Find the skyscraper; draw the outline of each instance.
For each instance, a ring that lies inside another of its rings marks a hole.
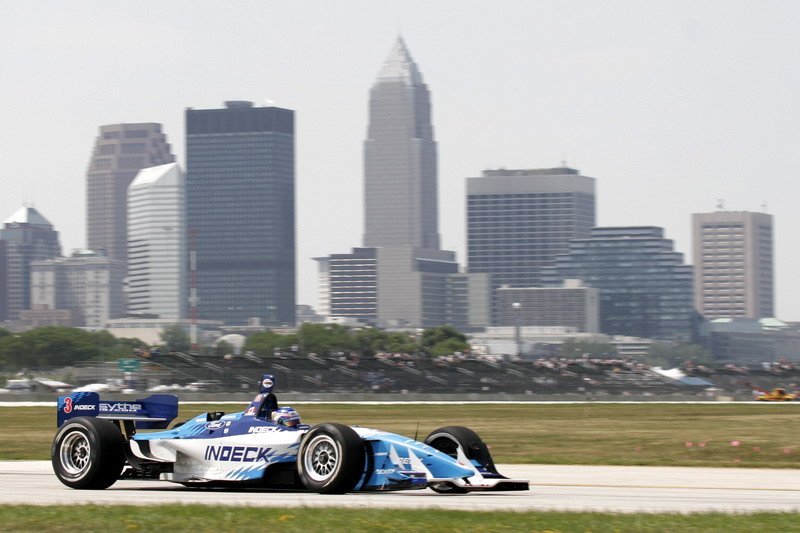
[[[693,258],[695,265],[695,306],[706,319],[734,317],[759,318],[774,317],[773,247],[773,217],[769,213],[720,211],[711,213],[692,214],[693,232]]]
[[[103,252],[112,259],[127,261],[127,188],[141,168],[174,162],[175,158],[159,123],[131,123],[100,126],[87,173],[87,207],[87,245],[89,249]]]
[[[402,246],[430,249],[439,249],[437,194],[437,146],[433,136],[430,96],[428,89],[402,38],[398,38],[389,56],[382,66],[370,91],[368,132],[364,145],[365,228],[364,243],[365,247]]]
[[[83,251],[74,252],[71,257],[36,261],[31,263],[31,307],[38,310],[61,311],[68,310],[76,326],[104,327],[109,320],[122,317],[125,312],[125,301],[123,291],[123,279],[125,275],[125,267],[123,263],[92,251]]]
[[[5,265],[0,266],[0,273],[5,272],[4,287],[0,294],[5,293],[5,298],[0,301],[0,319],[18,320],[20,311],[30,309],[31,301],[31,262],[60,257],[61,251],[58,235],[49,221],[44,218],[34,207],[24,206],[7,219],[0,231],[0,240],[4,242]]]
[[[428,327],[451,323],[460,327],[486,325],[486,307],[471,313],[467,306],[483,297],[488,298],[488,281],[483,275],[460,274],[454,251],[439,250],[437,191],[437,149],[431,122],[430,93],[402,38],[398,37],[388,57],[381,67],[370,91],[368,136],[364,142],[365,231],[363,248],[355,248],[350,254],[336,254],[319,259],[321,290],[328,290],[328,296],[323,298],[332,316],[346,316],[390,327]]]
[[[189,252],[196,255],[197,316],[204,319],[221,320],[228,324],[246,324],[252,317],[267,325],[295,324],[295,283],[294,114],[292,110],[273,107],[254,107],[250,101],[228,101],[224,109],[186,110],[187,154],[187,218],[190,235]]]
[[[185,185],[184,177],[177,163],[170,163],[141,170],[128,188],[128,276],[127,291],[129,312],[156,315],[160,318],[178,320],[186,317],[188,287],[187,268]]]
[[[540,267],[552,265],[556,255],[568,251],[570,239],[588,237],[595,224],[595,178],[581,176],[577,170],[563,167],[550,169],[496,170],[485,170],[481,177],[467,178],[467,248],[469,272],[483,272],[492,274],[494,286],[533,287],[541,285]]]
[[[567,279],[582,279],[587,286],[600,290],[600,332],[610,335],[622,335],[687,342],[692,340],[695,334],[696,316],[693,304],[693,266],[684,264],[683,254],[675,251],[671,240],[665,238],[661,227],[593,227],[590,237],[570,240],[568,252],[555,256],[554,265],[542,268],[542,280],[546,286],[559,286]]]

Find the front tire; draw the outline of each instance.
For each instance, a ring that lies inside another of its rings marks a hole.
[[[51,458],[54,471],[59,480],[66,486],[77,489],[105,489],[112,485],[118,478],[125,463],[124,454],[125,441],[119,429],[110,421],[91,417],[78,417],[69,420],[57,432],[51,450]]]
[[[463,451],[467,459],[476,461],[483,466],[489,471],[495,474],[500,474],[497,470],[487,446],[478,435],[472,430],[468,428],[460,426],[448,426],[437,429],[432,432],[425,438],[424,443],[454,458],[457,458],[457,449],[460,447]]]
[[[297,458],[297,465],[300,478],[304,486],[309,490],[325,494],[341,494],[352,491],[364,473],[365,461],[365,448],[360,436],[349,426],[333,423],[326,423],[312,427],[305,436],[301,444]]]

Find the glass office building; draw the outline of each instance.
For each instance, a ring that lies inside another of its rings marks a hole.
[[[665,238],[661,227],[594,227],[589,238],[570,240],[568,253],[557,255],[553,266],[542,268],[542,278],[545,286],[560,286],[565,279],[582,279],[588,286],[600,289],[600,328],[602,333],[613,335],[624,335],[647,338],[689,341],[693,339],[698,316],[693,307],[693,266],[684,264],[682,253],[674,251],[673,241]]]
[[[196,309],[198,318],[222,321],[227,324],[248,324],[255,319],[263,325],[292,325],[295,320],[295,225],[294,114],[292,110],[273,107],[254,107],[251,102],[229,101],[224,109],[186,110],[187,149],[187,215],[190,257],[195,254]]]
[[[556,255],[567,251],[570,239],[587,237],[595,222],[595,179],[580,175],[576,169],[563,167],[548,169],[509,169],[485,170],[481,177],[467,178],[467,251],[469,272],[482,272],[492,274],[495,286],[530,287],[541,286],[540,268],[551,264]]]

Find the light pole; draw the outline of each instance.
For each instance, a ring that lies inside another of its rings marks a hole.
[[[514,309],[515,323],[515,336],[516,352],[516,356],[521,356],[522,349],[521,348],[521,333],[520,329],[521,313],[521,303],[517,302],[512,302],[512,308]]]

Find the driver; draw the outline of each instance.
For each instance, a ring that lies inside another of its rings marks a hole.
[[[297,426],[302,422],[299,414],[293,407],[284,406],[277,409],[272,412],[271,417],[272,421],[277,424],[280,425],[293,428]]]

